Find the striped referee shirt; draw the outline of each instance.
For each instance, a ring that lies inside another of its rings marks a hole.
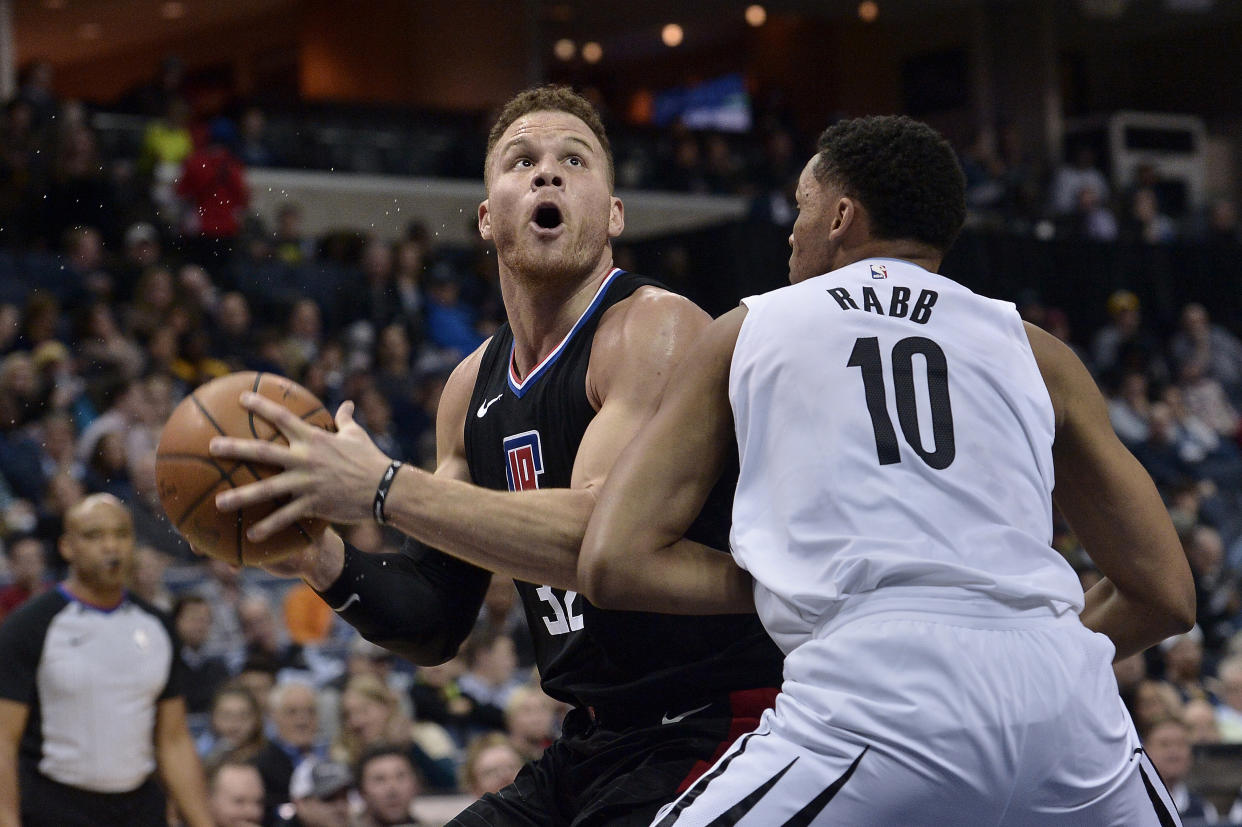
[[[138,788],[155,769],[154,726],[158,702],[181,694],[178,645],[169,621],[154,608],[129,595],[117,606],[106,610],[83,603],[61,586],[26,603],[0,624],[0,697],[26,705],[30,714],[20,744],[19,763],[23,777],[34,770],[57,782],[83,790],[105,793],[127,792]]]

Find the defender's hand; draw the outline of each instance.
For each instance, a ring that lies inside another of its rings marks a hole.
[[[287,496],[290,501],[248,529],[247,537],[258,543],[301,518],[316,517],[332,522],[350,524],[372,519],[372,502],[377,484],[391,461],[374,444],[365,431],[352,417],[353,402],[345,401],[335,415],[336,434],[309,424],[284,407],[255,393],[245,392],[239,397],[243,407],[270,422],[288,441],[288,447],[262,440],[216,437],[211,440],[210,451],[216,457],[255,462],[280,467],[283,471],[265,479],[218,494],[215,501],[220,511],[231,511]]]

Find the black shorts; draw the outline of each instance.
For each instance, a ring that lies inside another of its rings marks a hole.
[[[22,773],[20,788],[20,808],[23,827],[167,827],[166,799],[160,785],[151,777],[133,791],[121,793],[102,793],[89,791],[62,784],[35,772]]]
[[[734,740],[757,726],[762,712],[774,703],[776,688],[741,691],[698,704],[692,702],[679,709],[654,712],[573,709],[566,717],[562,737],[549,746],[540,759],[524,766],[512,785],[479,799],[450,822],[449,827],[641,827],[650,824],[659,808],[675,798],[709,768]]]

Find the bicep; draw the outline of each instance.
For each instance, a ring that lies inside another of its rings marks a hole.
[[[671,376],[655,413],[618,460],[600,499],[599,529],[618,538],[632,531],[642,532],[655,547],[679,539],[694,520],[717,479],[733,441],[733,420],[728,398],[728,382],[732,353],[743,315],[736,310],[711,325],[693,345]]]
[[[656,412],[671,375],[685,358],[710,320],[704,312],[688,300],[674,294],[661,293],[656,295],[636,296],[627,316],[605,330],[606,318],[597,337],[588,378],[588,395],[594,389],[602,399],[597,413],[585,431],[576,455],[571,481],[571,488],[598,491],[624,449]],[[596,375],[604,378],[592,382]]]
[[[1032,344],[1056,411],[1057,425],[1053,451],[1056,486],[1052,496],[1098,568],[1123,591],[1143,592],[1160,586],[1165,577],[1181,575],[1186,561],[1163,501],[1149,475],[1120,441],[1112,427],[1105,402],[1088,371],[1071,351],[1042,332],[1032,335]]]
[[[464,436],[466,417],[473,388],[478,375],[481,358],[490,340],[489,339],[456,367],[446,382],[436,413],[436,434],[437,460],[436,475],[464,481],[471,479],[466,458]]]

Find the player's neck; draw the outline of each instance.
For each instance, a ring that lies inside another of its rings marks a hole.
[[[930,272],[937,272],[943,258],[942,253],[929,245],[918,241],[903,239],[869,239],[856,245],[841,249],[833,263],[833,270],[870,258],[881,258],[896,259],[910,262]]]
[[[591,272],[582,278],[560,282],[537,282],[501,272],[501,289],[508,319],[515,341],[515,366],[520,376],[524,377],[563,340],[590,304],[603,281],[613,268],[611,255],[605,255]]]
[[[85,583],[74,575],[70,575],[62,584],[62,588],[78,601],[94,608],[105,610],[113,609],[121,603],[125,595],[124,587],[111,588],[93,587]]]

